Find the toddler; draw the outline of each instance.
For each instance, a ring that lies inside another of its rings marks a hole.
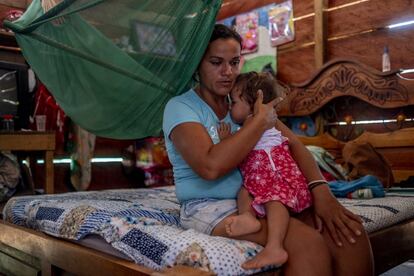
[[[269,265],[281,265],[287,261],[288,255],[283,244],[289,221],[290,212],[298,213],[311,206],[312,201],[307,181],[290,153],[288,140],[280,132],[274,127],[265,132],[253,149],[239,167],[243,177],[243,185],[237,197],[238,215],[229,217],[225,219],[226,230],[229,236],[238,236],[256,232],[260,230],[261,225],[257,218],[267,216],[267,243],[263,250],[252,259],[243,264],[244,269],[254,269]],[[238,76],[234,87],[231,92],[231,116],[233,121],[241,125],[251,118],[256,97],[257,91],[262,90],[264,104],[280,96],[277,90],[277,81],[268,73],[249,72]],[[224,139],[230,135],[230,126],[222,122],[218,127],[219,139]]]

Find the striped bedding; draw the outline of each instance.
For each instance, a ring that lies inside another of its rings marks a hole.
[[[245,261],[257,253],[262,247],[251,242],[209,236],[193,230],[185,230],[179,227],[179,205],[174,192],[174,186],[155,189],[113,190],[83,192],[49,195],[16,197],[9,200],[3,211],[3,218],[7,221],[22,226],[38,230],[53,236],[73,240],[80,240],[85,237],[92,234],[101,236],[113,247],[126,255],[137,263],[158,270],[180,264],[191,266],[220,275],[249,275],[258,271],[245,271],[239,266]],[[361,200],[339,199],[346,208],[361,216],[365,227],[368,232],[373,232],[397,223],[414,217],[414,194],[387,193],[387,197]]]

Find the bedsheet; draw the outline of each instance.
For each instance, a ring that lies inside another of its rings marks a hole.
[[[9,200],[3,211],[3,217],[6,221],[19,225],[41,231],[56,237],[74,240],[79,240],[91,234],[96,234],[102,237],[116,249],[123,253],[139,264],[158,270],[180,264],[191,266],[220,275],[247,275],[257,272],[257,270],[246,271],[241,268],[242,263],[256,254],[262,247],[252,242],[235,240],[221,237],[212,237],[193,230],[185,230],[179,227],[179,204],[175,196],[174,186],[162,188],[150,189],[129,189],[81,192],[51,195],[44,195],[16,197]],[[339,199],[344,206],[363,218],[364,227],[370,233],[410,218],[414,217],[414,195],[407,194],[389,193],[387,197],[361,200]]]
[[[250,275],[259,270],[244,271],[240,265],[263,248],[255,243],[205,235],[194,230],[185,230],[179,227],[179,204],[175,196],[174,187],[153,189],[135,189],[96,191],[68,193],[64,194],[16,197],[9,200],[3,210],[3,218],[8,222],[41,231],[56,237],[74,240],[78,240],[90,234],[96,234],[102,237],[116,249],[123,253],[137,263],[156,270],[180,264],[194,267],[220,275]]]
[[[414,218],[414,193],[396,192],[387,192],[385,197],[368,199],[351,199],[337,198],[345,207],[361,217],[365,230],[370,233],[380,230],[406,220]]]

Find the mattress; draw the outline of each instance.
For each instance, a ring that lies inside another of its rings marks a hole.
[[[181,228],[179,224],[179,204],[175,196],[174,186],[155,189],[129,189],[81,192],[51,195],[44,195],[16,197],[9,200],[3,211],[3,216],[6,221],[22,226],[37,230],[53,236],[70,240],[95,248],[103,240],[112,247],[103,244],[102,250],[113,255],[132,260],[137,263],[157,270],[176,265],[187,265],[220,275],[248,275],[258,272],[258,270],[247,271],[242,269],[240,265],[260,251],[262,247],[252,242],[235,240],[221,237],[214,237],[200,233],[192,229],[186,230]],[[344,206],[361,217],[365,228],[370,233],[414,217],[414,194],[388,193],[386,197],[360,200],[350,199],[339,199]],[[272,269],[268,267],[262,270]],[[112,248],[117,251],[112,252]]]

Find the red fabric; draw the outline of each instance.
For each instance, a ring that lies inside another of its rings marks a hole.
[[[312,205],[312,200],[311,195],[307,186],[307,182],[305,178],[290,154],[289,149],[288,142],[285,142],[281,145],[270,148],[268,153],[264,150],[252,150],[241,164],[240,169],[243,176],[244,186],[254,197],[253,207],[260,217],[264,215],[263,204],[270,201],[279,201],[286,206],[290,210],[298,213]]]
[[[321,172],[326,181],[335,181],[337,180],[333,175],[328,172],[324,170],[322,170],[324,169],[320,167]]]
[[[63,143],[64,141],[65,132],[67,125],[67,118],[64,112],[56,102],[52,95],[43,84],[39,82],[38,85],[35,97],[35,109],[33,117],[34,119],[36,115],[46,115],[46,130],[56,132],[56,143]],[[34,130],[36,130],[36,122],[34,121],[31,127]]]

